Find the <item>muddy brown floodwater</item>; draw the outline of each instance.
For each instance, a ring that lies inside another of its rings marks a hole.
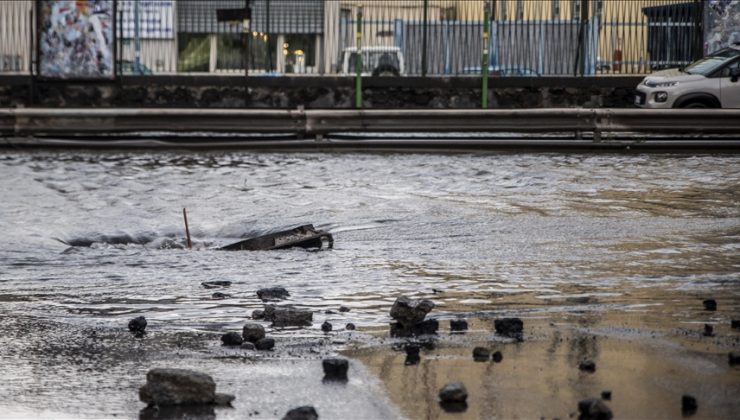
[[[740,330],[731,328],[731,321],[740,319],[740,159],[736,155],[562,154],[320,154],[16,151],[5,150],[0,156],[0,372],[0,418],[150,418],[137,396],[149,368],[184,367],[213,375],[219,391],[236,395],[234,406],[197,412],[197,418],[281,418],[290,408],[313,404],[321,418],[577,418],[578,401],[612,392],[608,405],[617,418],[737,418],[740,411],[740,366],[728,363],[729,352],[740,353]],[[267,330],[276,340],[275,351],[262,352],[220,346],[222,333],[240,331],[254,309],[263,308],[255,290],[282,285],[292,293],[285,303],[314,311],[312,327]],[[436,306],[429,316],[440,320],[440,331],[415,365],[405,365],[404,340],[388,337],[389,309],[399,295],[433,300]],[[244,238],[310,223],[333,234],[333,251],[222,252],[214,249]],[[447,412],[436,401],[439,388],[451,381],[462,381],[470,394],[465,412]],[[339,354],[351,359],[348,383],[322,382],[321,359]],[[521,343],[494,334],[493,319],[519,316],[525,324]],[[144,315],[149,323],[146,337],[136,338],[126,330],[129,319]],[[501,362],[474,362],[472,350],[479,345],[502,354]],[[187,207],[194,248],[186,251],[181,208]],[[471,328],[464,334],[450,334],[449,319],[466,318]],[[691,414],[681,411],[681,396],[695,396],[699,408]],[[230,281],[230,286],[210,290],[200,285],[207,281]],[[593,373],[577,368],[584,359],[596,363]],[[701,301],[713,298],[718,309],[707,312]],[[335,327],[326,335],[319,326],[327,320]],[[703,336],[705,323],[713,327],[713,336]],[[353,332],[343,328],[350,321],[358,327]]]

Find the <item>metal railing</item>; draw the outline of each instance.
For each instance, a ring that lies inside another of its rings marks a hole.
[[[114,30],[110,35],[84,31],[57,44],[45,43],[48,37],[60,39],[66,36],[55,0],[13,0],[0,2],[0,74],[39,74],[36,62],[66,53],[52,50],[65,44],[100,49],[102,43],[114,53],[116,75],[183,74],[209,74],[260,75],[290,74],[355,75],[362,56],[362,74],[394,74],[416,76],[456,76],[488,74],[502,76],[642,74],[657,69],[685,65],[702,54],[702,24],[705,2],[694,0],[144,0],[100,0],[94,3],[108,8],[89,13],[109,13]],[[248,20],[219,20],[217,10],[248,8],[251,12]],[[487,12],[490,17],[490,34],[485,38],[483,22]],[[65,2],[76,7],[94,2]],[[483,63],[483,50],[488,49],[488,60]],[[37,16],[47,12],[54,16]]]

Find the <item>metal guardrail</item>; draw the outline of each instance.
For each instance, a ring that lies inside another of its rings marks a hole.
[[[569,108],[565,109],[483,110],[242,110],[224,109],[70,109],[6,108],[0,110],[0,135],[7,137],[58,136],[105,136],[111,134],[146,134],[151,138],[172,133],[184,134],[198,132],[245,134],[289,134],[301,138],[341,133],[440,133],[500,132],[538,133],[569,132],[592,133],[598,141],[603,133],[621,133],[628,132],[660,134],[740,134],[740,110],[715,109],[707,110],[670,109],[666,110]]]

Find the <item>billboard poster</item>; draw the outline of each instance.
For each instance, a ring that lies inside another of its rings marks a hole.
[[[131,39],[135,37],[135,25],[136,21],[135,10],[135,1],[138,5],[139,35],[141,39],[174,39],[174,26],[175,4],[174,0],[119,0],[117,5],[121,18],[121,37]]]
[[[735,43],[740,43],[740,0],[709,0],[705,5],[704,14],[704,27],[705,53],[709,54]]]
[[[115,44],[114,33],[115,0],[38,0],[39,17],[38,26],[38,51],[39,75],[44,78],[65,79],[114,79]]]

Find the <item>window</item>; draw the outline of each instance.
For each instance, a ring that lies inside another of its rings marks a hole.
[[[445,7],[440,9],[440,20],[444,20],[451,21],[457,20],[457,11],[456,7],[452,6],[450,7]]]
[[[571,20],[580,20],[581,14],[581,0],[571,0]]]
[[[285,57],[285,73],[306,73],[309,67],[314,67],[316,60],[316,35],[291,34],[285,36],[285,41],[283,47],[283,54]]]
[[[200,34],[178,33],[178,63],[177,68],[178,72],[209,72],[210,68],[210,50],[211,44],[209,34]]]
[[[244,36],[240,34],[217,34],[216,63],[216,70],[235,70],[244,69],[244,57],[245,45]]]

